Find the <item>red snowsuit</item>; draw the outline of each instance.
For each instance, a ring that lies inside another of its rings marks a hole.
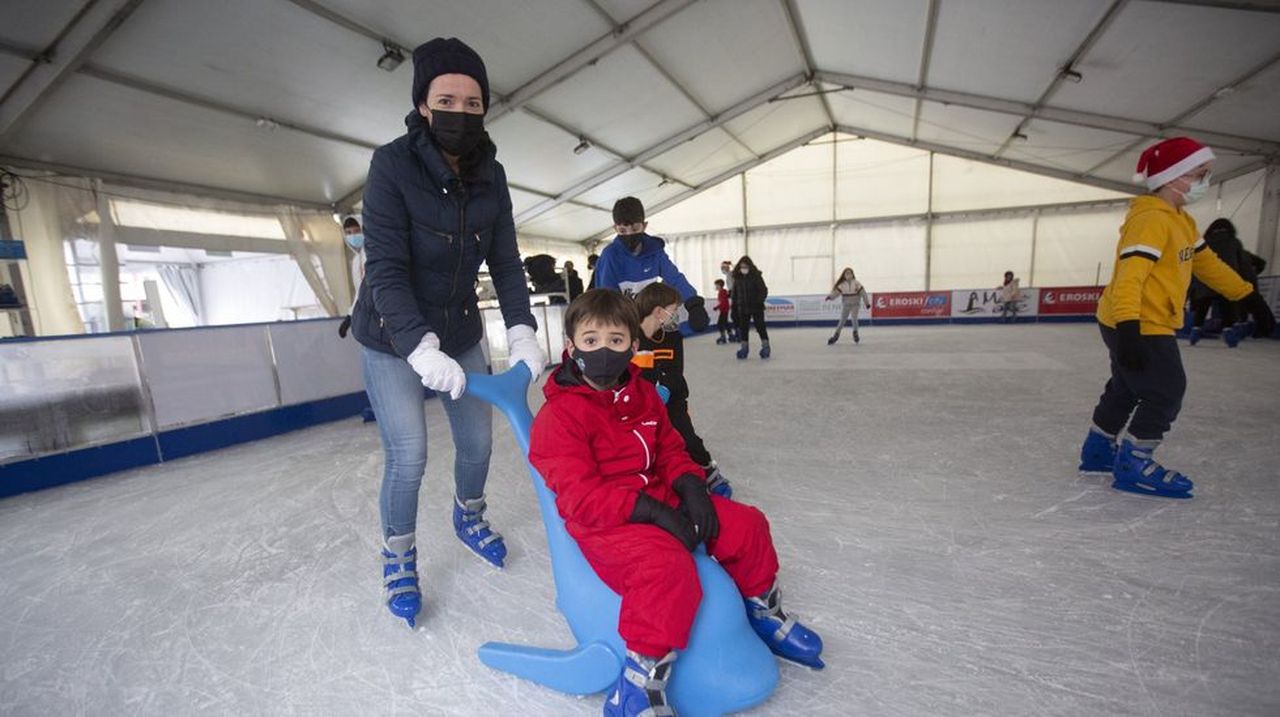
[[[655,525],[628,522],[641,491],[673,507],[680,505],[672,481],[687,473],[703,478],[703,470],[688,457],[681,437],[672,427],[654,385],[640,378],[640,368],[631,364],[626,382],[616,388],[597,391],[583,381],[568,361],[554,371],[543,389],[547,399],[532,425],[529,459],[555,494],[558,510],[589,563],[604,582],[622,597],[619,632],[629,649],[654,658],[685,647],[702,593],[691,554],[674,536]],[[708,553],[717,559],[745,596],[760,596],[772,586],[779,566],[765,516],[756,508],[712,495],[720,525],[719,537],[707,544]]]

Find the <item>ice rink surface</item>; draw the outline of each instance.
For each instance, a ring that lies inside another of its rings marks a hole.
[[[776,330],[773,359],[739,361],[707,336],[687,342],[694,421],[742,500],[761,507],[772,521],[786,606],[825,638],[827,671],[785,665],[776,694],[750,715],[1277,715],[1280,706],[1280,342],[1182,346],[1191,382],[1182,415],[1158,457],[1197,481],[1195,500],[1170,501],[1114,492],[1106,478],[1076,475],[1077,451],[1105,377],[1105,356],[1095,326],[867,327],[861,345],[826,346],[827,329]],[[492,570],[458,544],[449,522],[452,448],[439,404],[429,404],[430,458],[417,525],[426,608],[414,633],[382,607],[377,509],[381,456],[376,428],[353,419],[155,467],[0,501],[0,715],[599,715],[601,697],[567,697],[482,666],[475,649],[486,640],[569,647],[573,638],[555,607],[545,540],[529,478],[504,419],[496,415],[489,518],[511,547],[506,571]]]

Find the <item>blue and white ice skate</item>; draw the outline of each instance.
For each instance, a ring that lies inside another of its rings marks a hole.
[[[1131,439],[1125,438],[1121,442],[1116,458],[1113,474],[1114,479],[1112,485],[1114,489],[1146,495],[1179,499],[1189,499],[1194,486],[1193,482],[1183,474],[1166,469],[1153,459],[1154,446],[1149,447],[1136,445]]]
[[[489,563],[498,568],[503,568],[507,550],[501,535],[491,529],[482,515],[487,507],[483,496],[463,501],[455,497],[453,512],[453,522],[457,536],[467,547]]]
[[[1090,473],[1113,473],[1117,451],[1116,436],[1105,433],[1094,425],[1089,431],[1081,449],[1081,461],[1079,467],[1079,472]]]
[[[823,648],[821,637],[782,611],[779,588],[775,585],[763,596],[745,599],[749,621],[756,632],[768,647],[780,657],[815,669],[823,669],[825,665],[820,656]]]
[[[720,496],[727,499],[731,498],[733,490],[730,484],[719,469],[715,461],[713,461],[707,466],[703,466],[706,477],[706,485],[709,493]]]
[[[415,535],[411,533],[406,535],[392,536],[386,539],[382,553],[384,585],[386,592],[386,603],[391,613],[398,618],[404,619],[410,628],[416,627],[416,618],[421,609],[421,597],[416,569],[416,560]]]
[[[673,650],[659,660],[650,659],[628,650],[623,670],[605,700],[604,717],[674,717],[676,713],[667,700],[666,688],[677,653]]]
[[[736,357],[741,360],[746,359],[749,353],[749,344],[743,342],[736,353]]]

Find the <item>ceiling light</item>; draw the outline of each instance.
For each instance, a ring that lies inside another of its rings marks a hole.
[[[263,117],[256,120],[256,126],[267,131],[273,131],[279,128],[279,124],[270,118]]]
[[[576,155],[580,155],[584,153],[592,147],[591,142],[584,138],[580,137],[580,141],[573,149],[573,153]]]
[[[1080,83],[1083,79],[1083,75],[1070,67],[1067,67],[1062,70],[1061,75],[1062,78],[1073,83]]]
[[[403,51],[397,46],[388,42],[383,42],[384,53],[377,62],[377,67],[385,71],[390,72],[394,71],[405,59]]]
[[[1024,142],[1029,140],[1029,136],[1019,131],[1015,131],[1011,136],[1012,140],[1022,141]]]

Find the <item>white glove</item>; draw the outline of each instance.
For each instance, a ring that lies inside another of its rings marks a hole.
[[[520,324],[507,329],[507,338],[509,353],[509,363],[512,367],[518,362],[524,363],[529,369],[532,379],[537,379],[543,371],[547,362],[546,356],[533,328],[527,325]]]
[[[422,378],[422,385],[437,392],[447,392],[453,400],[459,399],[466,390],[466,376],[461,366],[451,357],[439,350],[439,340],[435,333],[427,332],[415,350],[408,356],[407,360],[411,366]]]

